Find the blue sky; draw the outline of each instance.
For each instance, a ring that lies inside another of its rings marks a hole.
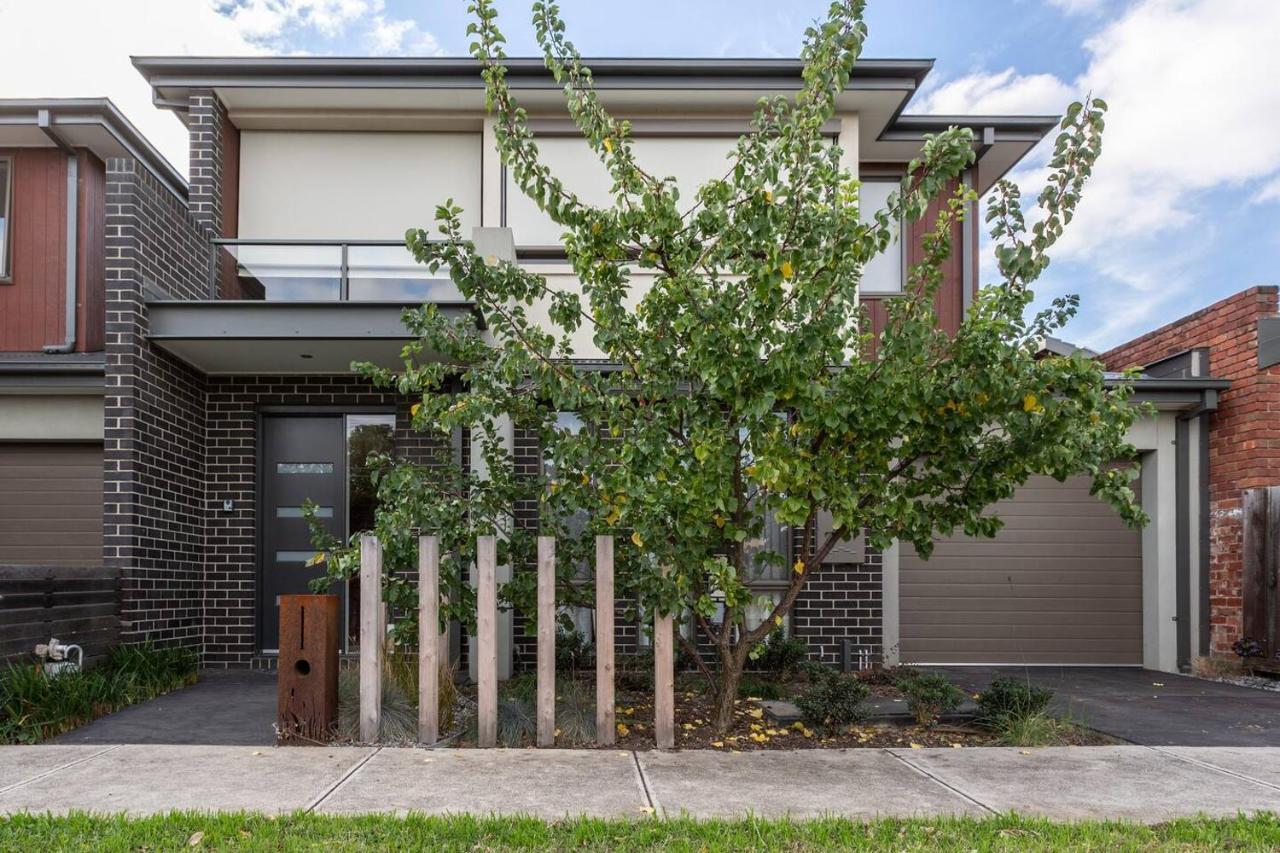
[[[1088,89],[1112,103],[1102,161],[1075,222],[1037,289],[1042,301],[1066,291],[1082,295],[1082,310],[1064,336],[1103,349],[1251,285],[1280,283],[1280,49],[1280,0],[870,0],[868,57],[934,57],[936,69],[908,112],[1055,113]],[[0,3],[0,96],[109,95],[179,168],[185,168],[185,140],[177,120],[150,107],[148,89],[128,63],[127,54],[240,54],[267,53],[463,55],[467,47],[465,0],[62,0],[57,2]],[[794,56],[804,27],[827,8],[825,0],[652,0],[642,3],[607,0],[561,0],[572,38],[587,56]],[[535,52],[526,0],[498,0],[512,56]],[[1039,188],[1046,151],[1037,150],[1012,175],[1030,199]],[[56,42],[29,36],[58,30]],[[990,281],[994,266],[986,263],[982,279]]]

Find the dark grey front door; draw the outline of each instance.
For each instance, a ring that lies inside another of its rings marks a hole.
[[[318,506],[317,516],[335,536],[346,537],[346,463],[344,419],[341,415],[309,416],[264,416],[262,471],[263,484],[262,531],[262,581],[259,607],[262,649],[273,652],[279,648],[279,595],[310,592],[309,581],[325,574],[325,565],[307,566],[308,560],[316,553],[301,506],[309,500]]]

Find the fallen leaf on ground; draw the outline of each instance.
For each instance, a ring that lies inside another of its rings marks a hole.
[[[192,847],[197,846],[202,842],[204,835],[203,831],[197,831],[190,836],[187,841],[187,845]]]

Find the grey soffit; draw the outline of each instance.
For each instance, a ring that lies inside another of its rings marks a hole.
[[[39,113],[48,111],[51,128],[74,147],[85,147],[102,159],[113,157],[128,157],[136,160],[157,177],[167,189],[185,203],[188,197],[188,186],[184,177],[107,98],[52,98],[48,99],[0,99],[0,145],[6,144],[11,136],[17,140],[14,144],[47,146],[53,144],[38,128]]]
[[[404,326],[401,317],[403,310],[418,304],[371,302],[280,302],[223,300],[202,302],[157,301],[148,303],[150,322],[149,338],[155,340],[280,340],[284,339],[331,340],[354,340],[365,339],[406,340],[413,337]],[[462,317],[475,316],[471,303],[436,303],[437,308],[449,316]]]
[[[251,301],[191,302],[161,301],[148,303],[151,341],[206,374],[255,374],[268,373],[327,374],[349,373],[353,362],[371,362],[388,368],[402,365],[402,347],[413,338],[400,319],[407,304],[346,302],[302,303]],[[471,304],[435,304],[445,315],[474,320],[475,315]],[[434,353],[421,353],[423,361],[440,357]]]
[[[1263,369],[1280,363],[1280,317],[1268,317],[1258,319],[1258,368]]]
[[[483,88],[478,62],[470,58],[260,57],[133,57],[133,64],[154,88],[275,85],[303,86]],[[751,88],[776,85],[788,88],[798,88],[803,64],[797,59],[719,58],[589,58],[584,58],[599,88],[635,88],[650,85],[666,88]],[[932,59],[864,59],[856,64],[849,88],[915,88],[933,68]],[[560,89],[540,58],[507,58],[508,78],[514,88]]]

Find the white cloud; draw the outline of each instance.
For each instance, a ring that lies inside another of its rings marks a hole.
[[[1263,203],[1280,201],[1280,176],[1277,176],[1256,192],[1252,199],[1253,203]]]
[[[975,73],[943,84],[924,98],[925,109],[942,112],[1060,112],[1068,102],[1091,92],[1109,102],[1102,156],[1076,216],[1055,251],[1055,260],[1082,263],[1097,273],[1090,281],[1063,282],[1064,289],[1106,293],[1106,303],[1127,308],[1113,312],[1093,329],[1073,330],[1082,341],[1105,345],[1142,330],[1161,303],[1189,293],[1202,271],[1197,268],[1214,248],[1213,218],[1204,207],[1211,191],[1244,190],[1261,183],[1254,201],[1280,199],[1280,70],[1280,51],[1275,49],[1275,35],[1280,32],[1280,3],[1251,0],[1143,0],[1097,31],[1083,44],[1090,60],[1077,80],[1059,80],[1051,75],[1019,75],[1014,69]],[[1013,176],[1029,199],[1042,187],[1049,145],[1045,143]]]
[[[944,83],[924,92],[919,102],[912,105],[911,112],[939,114],[1050,114],[1059,112],[1075,93],[1067,84],[1051,74],[1018,75],[1015,69],[1008,68],[997,72],[979,72]]]
[[[432,55],[442,52],[434,37],[411,20],[387,18],[384,0],[109,0],[29,0],[0,2],[0,97],[108,97],[179,170],[186,173],[188,153],[187,131],[171,113],[153,106],[149,86],[131,65],[130,55],[241,55],[267,53],[291,54],[333,48],[335,52]]]
[[[1069,15],[1097,14],[1106,4],[1106,0],[1048,0],[1050,5],[1059,9]]]
[[[367,38],[369,51],[377,55],[399,55],[430,56],[443,54],[443,50],[432,33],[420,29],[415,21],[407,19],[390,19],[378,14],[373,19]]]
[[[287,29],[293,27],[309,27],[329,38],[337,37],[352,23],[382,8],[382,0],[220,0],[218,9],[228,16],[245,37],[256,40],[269,40],[277,38]]]

